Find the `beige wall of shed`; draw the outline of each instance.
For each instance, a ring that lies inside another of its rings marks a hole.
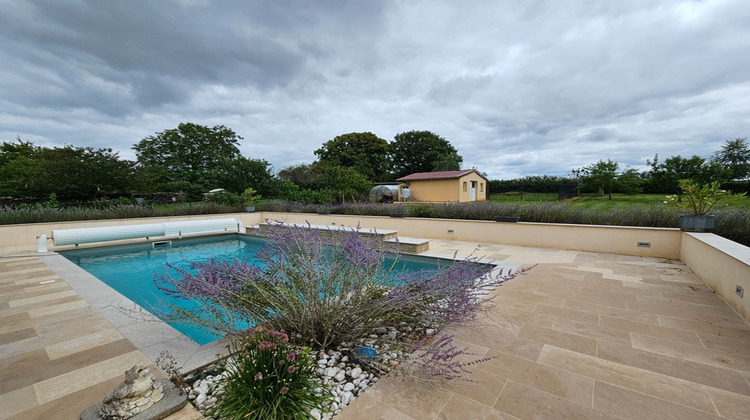
[[[473,181],[477,182],[477,186],[476,201],[485,201],[487,196],[487,182],[478,174],[473,172],[460,178],[448,179],[423,180],[409,181],[410,193],[414,200],[424,202],[470,202],[470,182]],[[467,187],[464,192],[463,185],[465,182]]]

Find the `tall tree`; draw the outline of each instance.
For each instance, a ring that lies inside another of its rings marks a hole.
[[[69,145],[53,148],[38,147],[28,142],[18,140],[18,144],[3,143],[0,147],[0,195],[19,197],[45,198],[53,193],[63,199],[89,199],[102,195],[119,195],[128,193],[132,176],[133,162],[120,159],[117,153],[109,149],[96,149],[88,147],[76,147]]]
[[[223,188],[231,192],[239,194],[251,187],[263,196],[273,195],[274,181],[271,169],[270,163],[262,159],[250,159],[241,156],[232,160],[221,161],[216,171],[216,188]]]
[[[429,131],[410,131],[397,134],[390,145],[389,150],[393,165],[393,173],[396,178],[419,172],[429,172],[441,170],[458,170],[463,160],[454,147],[445,139],[436,134]]]
[[[750,148],[747,143],[745,138],[737,138],[733,140],[727,140],[720,150],[714,155],[714,159],[728,170],[731,179],[744,179],[750,176]]]
[[[314,152],[319,158],[320,162],[326,165],[339,166],[351,168],[373,181],[384,181],[390,171],[390,163],[388,155],[388,142],[369,132],[354,132],[337,136],[323,144],[323,146]]]
[[[156,167],[164,169],[169,175],[169,180],[173,182],[187,182],[205,187],[210,187],[215,177],[214,173],[222,162],[236,159],[241,156],[238,148],[239,140],[243,139],[232,130],[222,125],[211,127],[190,123],[182,123],[175,129],[169,129],[143,139],[132,148],[136,151],[138,163],[146,167]]]
[[[600,188],[604,193],[608,195],[609,200],[611,200],[613,190],[616,184],[617,176],[617,171],[619,167],[618,163],[608,159],[606,162],[602,160],[584,168],[589,173],[584,180],[584,183],[596,188]]]
[[[728,172],[722,165],[715,161],[707,162],[705,159],[695,155],[689,158],[684,158],[679,155],[668,158],[662,163],[658,163],[658,154],[656,154],[653,161],[646,161],[651,167],[649,174],[650,191],[655,192],[673,194],[681,194],[681,190],[678,182],[681,179],[691,179],[702,184],[706,184],[716,181],[724,181],[728,179]]]

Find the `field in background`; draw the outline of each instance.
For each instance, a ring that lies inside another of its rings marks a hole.
[[[565,201],[571,208],[604,211],[615,209],[624,210],[637,206],[643,206],[662,205],[666,196],[663,194],[639,194],[633,195],[613,194],[610,201],[607,196],[600,197],[596,195],[584,194],[584,195]],[[511,203],[520,204],[538,202],[557,202],[557,194],[524,193],[502,194],[494,194],[490,196],[490,200],[505,203]],[[722,206],[720,201],[718,208],[727,209],[750,210],[750,197],[746,197],[727,206]]]

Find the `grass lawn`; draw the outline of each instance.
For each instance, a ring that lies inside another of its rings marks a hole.
[[[548,202],[553,202],[558,200],[558,194],[554,193],[500,193],[498,194],[493,194],[489,196],[489,200],[507,203],[514,202],[539,202],[543,201]]]
[[[605,211],[612,209],[627,209],[636,206],[664,205],[666,194],[639,194],[635,195],[613,194],[610,201],[606,195],[602,197],[594,195],[584,195],[567,201],[570,207]],[[549,201],[553,202],[557,201],[557,194],[545,194],[525,193],[522,195],[506,195],[494,194],[490,196],[490,200],[508,203],[527,203],[543,201]],[[727,206],[722,206],[720,202],[716,209],[728,208],[750,210],[750,197],[744,197],[744,198]]]

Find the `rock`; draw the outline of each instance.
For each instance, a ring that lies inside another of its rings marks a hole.
[[[345,392],[351,391],[355,389],[356,385],[350,382],[348,382],[344,385],[343,390]]]
[[[318,420],[322,420],[322,415],[320,411],[317,409],[315,408],[310,411],[310,415],[313,419]]]
[[[359,367],[355,367],[349,372],[349,376],[353,378],[358,378],[362,372],[362,369]]]
[[[205,394],[201,394],[197,396],[195,400],[195,404],[199,407],[203,405],[207,398],[207,395]]]
[[[333,410],[334,412],[339,409],[339,407],[338,403],[334,402],[333,402],[330,407],[332,412]]]
[[[425,330],[425,334],[428,336],[431,336],[435,334],[436,330],[431,328]]]
[[[129,369],[125,374],[125,380],[106,396],[99,409],[99,415],[104,418],[109,419],[126,419],[135,415],[145,410],[161,399],[164,395],[162,384],[155,382],[154,377],[144,364],[138,364]]]
[[[345,391],[341,396],[342,404],[344,405],[348,405],[354,398],[353,394],[349,391]]]
[[[385,327],[379,327],[377,328],[376,328],[372,331],[376,334],[386,334],[388,331],[389,330]]]
[[[335,376],[337,374],[338,370],[337,368],[329,367],[325,369],[323,373],[325,376],[330,378]]]
[[[334,377],[335,380],[339,382],[340,382],[344,381],[345,377],[345,372],[340,370]]]

